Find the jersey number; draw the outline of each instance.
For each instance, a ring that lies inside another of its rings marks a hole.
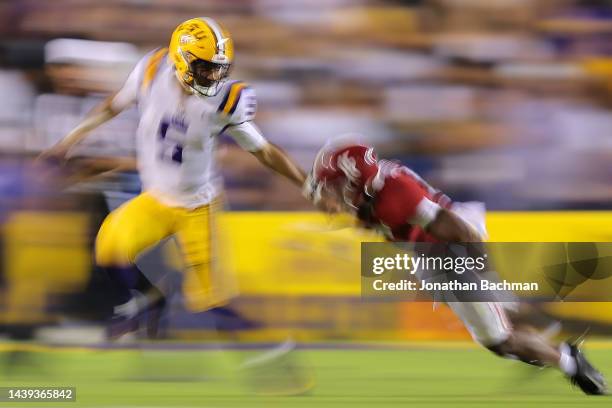
[[[184,139],[186,129],[178,126],[173,126],[172,123],[162,119],[158,132],[158,136],[160,141],[160,146],[159,155],[162,160],[167,161],[171,161],[175,163],[181,164],[183,160],[183,146],[180,141]]]

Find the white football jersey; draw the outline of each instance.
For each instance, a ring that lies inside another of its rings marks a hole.
[[[140,117],[136,138],[137,161],[144,191],[151,193],[166,205],[193,208],[210,203],[220,193],[221,183],[215,164],[215,150],[217,136],[224,131],[235,139],[240,146],[249,151],[258,151],[268,143],[251,121],[255,117],[256,101],[254,91],[241,81],[227,81],[216,95],[212,97],[203,97],[187,94],[179,83],[165,48],[148,54],[137,64],[121,90],[117,93],[112,102],[113,110],[121,110],[133,103],[137,103]]]

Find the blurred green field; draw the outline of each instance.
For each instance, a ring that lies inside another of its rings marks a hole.
[[[65,407],[342,407],[498,407],[540,407],[544,406],[567,407],[611,406],[612,399],[607,397],[587,397],[571,387],[557,372],[526,367],[516,362],[499,359],[480,349],[469,347],[434,348],[415,346],[408,348],[303,350],[296,357],[316,378],[316,387],[306,395],[287,397],[266,397],[255,395],[248,384],[253,378],[238,368],[241,361],[255,352],[242,351],[146,350],[82,350],[38,351],[0,352],[0,386],[77,386],[77,403],[0,403],[0,407],[8,406]],[[608,347],[588,349],[588,354],[603,371],[612,376],[612,354]]]

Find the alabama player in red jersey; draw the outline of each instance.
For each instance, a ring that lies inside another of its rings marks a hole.
[[[327,204],[332,199],[356,216],[363,227],[377,229],[390,241],[409,242],[455,243],[482,242],[486,236],[484,221],[484,208],[470,203],[454,203],[443,193],[433,188],[409,168],[389,161],[378,160],[372,147],[351,141],[329,142],[318,154],[305,186],[305,194],[316,204],[323,199]],[[597,395],[606,393],[605,378],[587,360],[576,344],[563,343],[559,347],[555,347],[533,331],[519,327],[513,327],[501,302],[448,302],[447,304],[463,322],[475,341],[502,357],[518,359],[529,364],[554,367],[560,370],[586,393]]]

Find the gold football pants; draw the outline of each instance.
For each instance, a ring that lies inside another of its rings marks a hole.
[[[176,235],[178,244],[184,259],[185,271],[183,282],[183,291],[186,307],[193,312],[199,312],[225,303],[231,295],[231,290],[223,284],[223,277],[220,271],[215,271],[213,255],[213,239],[215,203],[193,209],[165,206],[150,194],[145,192],[124,204],[108,215],[100,229],[96,241],[96,262],[103,267],[125,267],[134,264],[139,255],[171,235]]]

